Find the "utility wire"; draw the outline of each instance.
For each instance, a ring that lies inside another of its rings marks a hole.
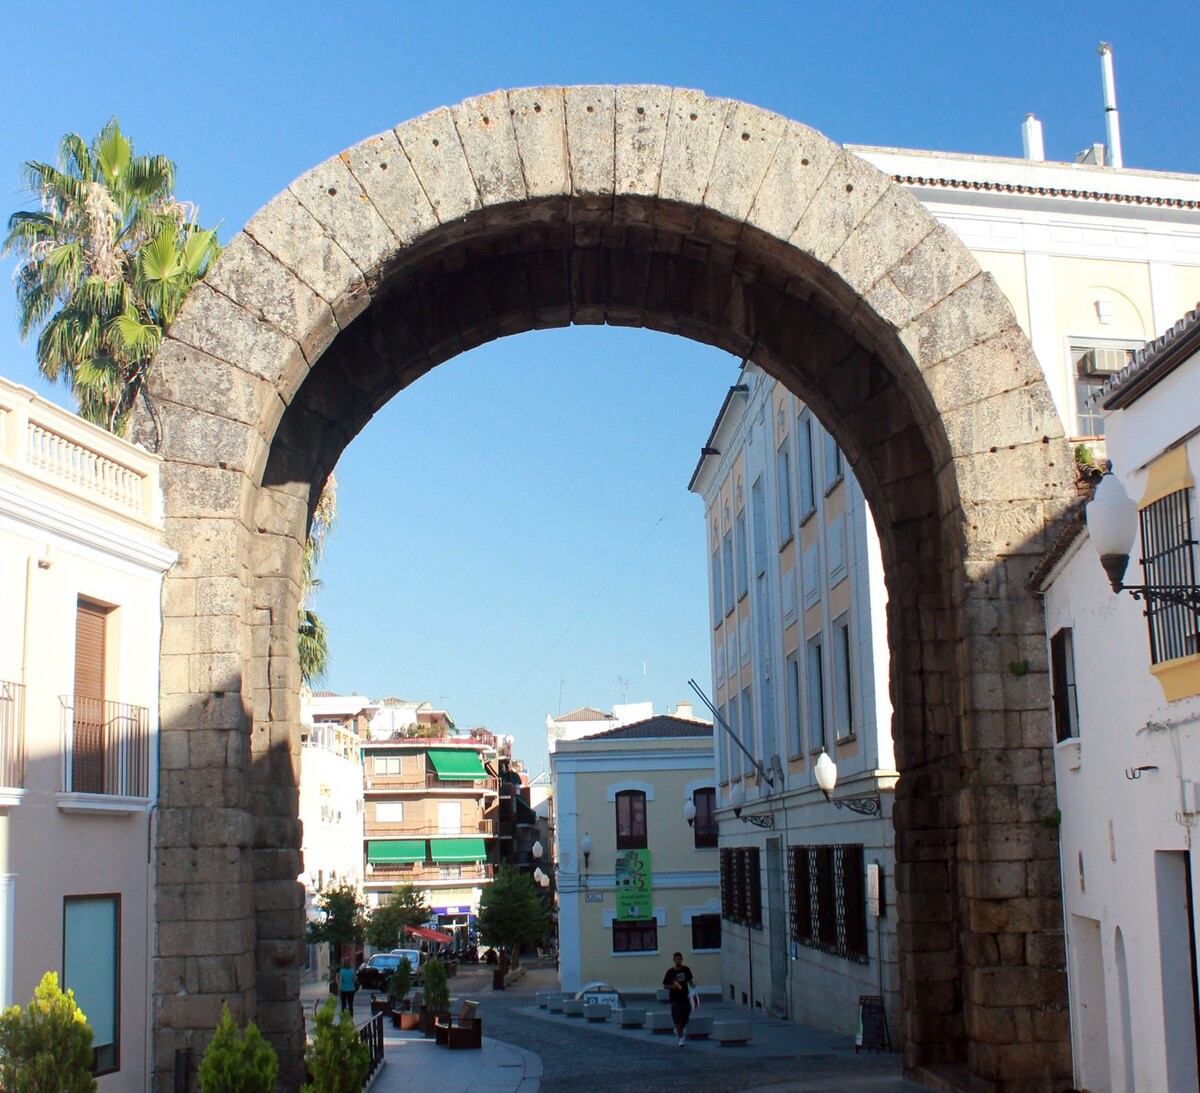
[[[677,505],[684,493],[680,492],[633,550],[576,615],[541,654],[512,688],[492,709],[484,719],[484,724],[489,724],[492,718],[522,686],[540,665],[587,613],[640,552]]]

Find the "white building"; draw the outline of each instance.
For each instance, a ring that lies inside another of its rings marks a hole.
[[[1108,451],[1115,470],[1098,492],[1103,499],[1118,481],[1128,495],[1129,536],[1135,532],[1134,506],[1141,517],[1125,582],[1180,589],[1178,602],[1156,596],[1143,603],[1126,592],[1113,592],[1088,531],[1076,521],[1037,575],[1044,593],[1054,698],[1055,763],[1061,818],[1062,865],[1076,1086],[1093,1090],[1173,1091],[1198,1087],[1196,879],[1191,843],[1200,820],[1200,650],[1197,644],[1200,597],[1196,589],[1197,540],[1195,470],[1200,467],[1200,311],[1193,310],[1175,330],[1151,344],[1103,393]]]
[[[159,664],[163,575],[176,559],[161,543],[162,511],[157,458],[0,379],[0,784],[0,1003],[26,1005],[44,972],[54,970],[73,992],[92,1027],[100,1091],[149,1088],[152,899],[152,805],[158,793]],[[188,672],[187,656],[164,663],[166,672]]]
[[[760,373],[751,360],[721,408],[690,485],[705,500],[712,613],[713,698],[723,719],[743,737],[763,770],[757,771],[725,737],[717,740],[723,804],[737,791],[745,794],[744,816],[774,827],[741,824],[730,807],[721,812],[721,846],[755,852],[760,858],[761,927],[726,933],[726,986],[750,1004],[853,1032],[858,993],[884,993],[894,1028],[895,1002],[887,897],[891,886],[888,713],[884,596],[877,544],[856,483],[827,434],[804,405]],[[1166,328],[1200,297],[1200,176],[1101,167],[1103,148],[1076,164],[848,145],[902,185],[941,222],[919,247],[936,252],[946,231],[957,234],[1003,290],[1042,364],[1056,405],[1082,462],[1104,455],[1105,418],[1090,397],[1130,362],[1134,350]],[[860,901],[873,909],[875,883],[882,883],[881,917],[869,916],[864,965],[844,938],[848,892],[857,931]],[[837,763],[839,809],[823,801],[812,773],[822,740]],[[868,809],[879,799],[884,822],[851,814],[843,795],[857,796]],[[1056,808],[1049,786],[1037,790],[1049,817]],[[857,878],[845,870],[846,853],[864,870]],[[1020,514],[1013,516],[1014,542],[1025,534]],[[1037,156],[1040,140],[1028,139],[1029,156]]]
[[[585,706],[554,716],[546,715],[547,751],[553,753],[560,740],[577,740],[613,728],[643,720],[653,715],[653,706],[651,702],[615,704],[611,714],[593,707]]]

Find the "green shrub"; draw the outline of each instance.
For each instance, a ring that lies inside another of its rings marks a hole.
[[[428,962],[425,968],[424,983],[425,1004],[427,1009],[434,1013],[448,1013],[450,1005],[450,995],[448,983],[448,974],[444,964],[439,960],[434,959]]]
[[[252,1021],[248,1024],[243,1035],[233,1020],[228,1004],[223,1002],[221,1019],[201,1061],[198,1073],[202,1093],[274,1093],[278,1066],[277,1054]]]
[[[17,1004],[0,1013],[0,1088],[7,1093],[86,1093],[98,1087],[90,1069],[93,1063],[92,1030],[70,991],[62,992],[59,987],[57,972],[45,972],[25,1012]]]
[[[314,1034],[306,1049],[305,1060],[312,1081],[302,1087],[302,1093],[358,1093],[369,1071],[371,1059],[370,1048],[360,1037],[350,1011],[342,1011],[339,1019],[335,1021],[335,1005],[333,999],[328,999],[318,1010],[314,1019]]]
[[[411,963],[407,957],[402,957],[396,970],[389,979],[387,991],[389,999],[394,1005],[407,994],[412,984],[412,972]]]

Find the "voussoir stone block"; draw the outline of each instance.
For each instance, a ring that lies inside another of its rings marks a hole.
[[[507,91],[507,95],[521,167],[529,197],[536,200],[570,194],[570,163],[567,151],[564,102],[561,87],[535,87]]]
[[[676,225],[689,226],[695,219],[695,208],[701,205],[724,129],[725,118],[730,106],[729,100],[709,98],[699,91],[675,88],[672,94],[663,154],[663,161],[659,195],[663,202],[673,203],[684,208],[676,210],[659,209],[656,213],[656,222],[664,226]]]
[[[438,223],[435,213],[394,131],[388,130],[361,141],[345,152],[348,167],[378,213],[402,247],[409,246]]]
[[[786,129],[786,119],[739,102],[731,102],[725,114],[720,137],[702,201],[704,205],[739,225],[745,221]]]
[[[480,202],[483,207],[522,201],[527,197],[508,97],[502,90],[466,100],[452,110],[453,119]]]
[[[439,223],[445,224],[455,221],[480,208],[480,199],[451,111],[442,108],[396,127],[395,133]]]
[[[654,85],[618,86],[615,98],[615,166],[614,189],[616,194],[656,197],[659,191],[672,93],[670,88]],[[648,216],[638,215],[637,222],[645,222]]]

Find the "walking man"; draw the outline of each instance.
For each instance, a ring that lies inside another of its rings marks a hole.
[[[683,964],[682,954],[676,951],[673,955],[673,963],[663,977],[663,986],[669,990],[671,1010],[679,1047],[684,1046],[684,1030],[690,1016],[692,1005],[690,990],[695,987],[691,968]]]

